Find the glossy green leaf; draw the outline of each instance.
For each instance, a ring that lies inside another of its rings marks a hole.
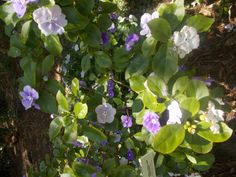
[[[65,97],[60,90],[57,92],[56,99],[57,101],[59,106],[63,109],[65,110],[69,110],[69,106],[67,101]]]
[[[108,2],[104,2],[100,1],[101,8],[103,13],[111,13],[117,10],[118,9],[116,4],[111,2],[106,1]]]
[[[77,133],[78,125],[75,123],[73,123],[65,127],[65,129],[63,137],[64,141],[69,144],[73,143],[73,140],[74,142],[77,138]]]
[[[183,93],[186,89],[188,85],[189,81],[188,77],[187,76],[183,76],[179,78],[175,81],[175,82],[172,89],[172,93],[173,95],[179,93]]]
[[[198,99],[199,100],[205,97],[209,96],[209,92],[207,86],[204,84],[205,83],[199,80],[191,80],[188,85],[186,91],[187,96],[192,97],[194,97]]]
[[[211,168],[215,160],[214,155],[210,154],[206,154],[204,155],[200,155],[196,157],[197,163],[195,164],[193,164],[193,168],[199,171],[206,171]]]
[[[85,128],[84,126],[83,132],[85,136],[86,136],[91,140],[95,142],[101,142],[107,140],[107,138],[105,134],[98,129],[92,126],[88,127]]]
[[[50,70],[51,72],[51,70],[54,65],[54,56],[53,55],[49,55],[46,57],[45,58],[42,63],[42,70],[41,68],[42,75],[44,75],[48,73]]]
[[[210,129],[210,125],[211,127],[210,123],[205,122],[201,122],[199,125],[199,130],[198,128],[197,134],[202,137],[209,141],[214,142],[223,142],[229,139],[231,136],[233,132],[234,131],[225,124],[226,123],[220,122],[219,121],[220,129],[220,133],[218,134],[214,134]]]
[[[93,8],[95,4],[95,0],[79,0],[77,3],[78,8],[81,13],[85,15],[91,14],[90,13]]]
[[[82,37],[85,43],[87,43],[89,46],[94,47],[99,47],[101,43],[101,33],[98,27],[95,25],[91,23],[83,30],[85,31],[82,35]]]
[[[144,76],[140,75],[141,76],[134,76],[129,79],[130,86],[132,90],[138,93],[144,90],[145,90],[144,81],[145,83],[146,79]]]
[[[157,40],[155,38],[151,37],[147,38],[146,38],[142,44],[142,52],[143,56],[148,57],[152,56],[155,52],[156,47],[157,43]]]
[[[181,100],[180,107],[184,110],[185,114],[184,112],[185,116],[183,117],[192,117],[197,114],[200,108],[200,104],[198,100],[196,98],[190,97],[192,98],[188,98]]]
[[[81,61],[81,67],[82,71],[87,72],[91,67],[91,60],[92,56],[88,54],[84,56],[83,57]]]
[[[147,85],[150,90],[157,96],[159,97],[163,96],[167,96],[168,94],[168,89],[166,84],[161,78],[154,74],[150,74],[147,79]]]
[[[79,118],[80,119],[84,119],[86,116],[88,112],[88,109],[87,104],[84,104],[79,102],[75,104],[73,112],[74,112],[75,116]]]
[[[76,78],[74,78],[71,83],[71,87],[73,95],[76,96],[77,96],[78,93],[80,88],[79,80]]]
[[[158,78],[159,77],[167,83],[170,78],[178,71],[178,58],[177,54],[173,51],[173,49],[170,44],[166,45],[161,45],[156,55],[154,56],[152,66],[153,71],[157,74]]]
[[[98,18],[98,24],[99,28],[103,31],[107,31],[107,30],[112,24],[112,22],[110,16],[107,14],[101,14]]]
[[[53,119],[50,124],[49,129],[49,136],[50,140],[53,140],[61,131],[63,123],[62,122],[61,117],[56,117],[58,118]]]
[[[191,134],[187,133],[185,139],[190,149],[191,148],[194,152],[202,154],[205,154],[211,151],[213,146],[213,143],[203,138],[196,134]]]
[[[154,19],[149,22],[148,25],[151,31],[152,36],[158,41],[165,42],[166,42],[170,39],[171,35],[171,28],[169,22],[162,18],[156,18],[158,19]]]
[[[32,20],[30,20],[26,21],[22,26],[21,33],[21,38],[23,43],[26,43],[27,39],[28,41],[30,31],[31,29],[32,24]]]
[[[149,64],[149,61],[145,58],[143,56],[139,55],[140,56],[136,56],[130,63],[126,70],[125,74],[125,78],[128,79],[133,76],[141,75],[145,73],[148,68]]]
[[[102,68],[110,68],[112,64],[112,61],[110,57],[106,53],[102,51],[97,51],[99,52],[95,52],[94,57],[95,55],[95,61],[98,66]]]
[[[56,95],[59,89],[63,94],[64,90],[64,87],[56,80],[50,79],[45,83],[46,85],[46,87],[49,92],[50,92],[54,95]]]
[[[53,55],[60,55],[63,49],[62,45],[61,45],[59,37],[56,35],[50,35],[48,36],[43,38],[44,42],[44,46],[48,51],[49,52]]]
[[[208,31],[214,22],[214,19],[212,18],[207,17],[203,15],[198,14],[200,15],[191,16],[191,17],[187,19],[186,24],[189,26],[191,26],[197,29],[198,32],[203,32]]]
[[[40,109],[41,110],[44,112],[49,113],[58,113],[57,108],[57,103],[55,97],[56,96],[53,96],[47,92],[45,91],[41,92],[39,94],[39,99],[37,101],[38,105],[39,103]]]
[[[178,124],[173,124],[171,125],[167,125],[161,128],[159,132],[154,136],[154,140],[153,147],[155,151],[165,154],[168,154],[172,152],[181,144],[184,139],[185,135],[185,130],[183,126]]]

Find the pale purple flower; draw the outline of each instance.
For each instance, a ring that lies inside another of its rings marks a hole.
[[[155,134],[160,130],[161,126],[159,121],[159,117],[156,113],[152,112],[148,112],[144,115],[143,120],[143,126],[150,132],[154,134]]]
[[[156,18],[159,18],[159,13],[155,11],[156,12],[151,13],[153,14],[145,13],[141,16],[141,20],[140,25],[142,29],[140,32],[140,35],[144,36],[149,37],[151,36],[151,32],[149,28],[148,23],[152,20]]]
[[[112,24],[108,29],[108,31],[112,32],[110,33],[115,33],[116,32],[116,28],[114,23],[112,23]]]
[[[37,2],[40,0],[10,0],[10,1],[12,4],[14,10],[18,17],[19,18],[23,17],[25,13],[27,8],[27,4],[30,3]]]
[[[39,8],[33,12],[33,18],[36,23],[37,23],[39,28],[43,34],[47,36],[53,34],[63,34],[64,32],[64,28],[67,24],[67,21],[64,14],[62,14],[60,6],[56,5],[53,6],[49,8],[47,7],[43,7]]]
[[[113,12],[114,13],[110,13],[109,15],[112,20],[117,20],[118,18],[118,17],[117,13]]]
[[[116,131],[114,134],[115,140],[114,138],[114,143],[116,143],[120,142],[121,138],[121,131]]]
[[[132,151],[132,150],[129,149],[127,153],[127,159],[130,161],[134,160],[134,155]]]
[[[131,34],[127,37],[125,41],[125,45],[126,51],[130,51],[133,47],[135,44],[136,43],[138,42],[139,38],[140,37],[136,34],[135,33]]]
[[[97,175],[98,174],[94,173],[90,176],[92,177],[96,177]]]
[[[108,33],[106,32],[102,32],[101,37],[102,39],[102,43],[100,44],[104,45],[107,44],[110,38],[109,37]]]
[[[72,143],[74,146],[79,147],[83,147],[83,143],[82,143],[78,141],[74,140]]]
[[[121,118],[121,122],[122,120],[123,127],[128,128],[132,126],[132,117],[131,117],[127,115],[122,115]]]
[[[112,105],[111,105],[108,103],[103,103],[102,105],[98,105],[95,110],[95,111],[97,114],[97,121],[102,124],[108,123],[112,123],[114,119],[114,117],[116,113],[116,109],[113,108]]]
[[[26,110],[32,107],[33,105],[36,109],[40,107],[36,104],[35,103],[35,99],[36,101],[39,97],[39,96],[38,92],[34,89],[30,87],[32,86],[27,85],[22,89],[24,90],[19,93],[22,98],[21,100],[22,104],[25,107],[25,111]]]

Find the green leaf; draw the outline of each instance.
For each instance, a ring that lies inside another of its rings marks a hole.
[[[164,44],[166,45],[161,45],[157,53],[153,59],[152,67],[155,72],[157,75],[159,77],[167,83],[170,78],[178,71],[178,58],[177,54],[173,51],[173,48],[168,44],[169,45]]]
[[[77,9],[71,6],[67,7],[63,7],[62,10],[65,15],[66,15],[66,19],[67,19],[69,23],[73,24],[75,29],[73,30],[76,30],[78,34],[79,33],[78,30],[82,30],[89,24],[90,20],[88,17],[81,15]],[[80,0],[79,2],[81,2]],[[68,29],[67,27],[66,29]]]
[[[53,55],[60,55],[63,49],[62,45],[61,44],[58,36],[56,35],[50,35],[46,37],[43,37],[44,45],[44,46],[48,51],[49,52]]]
[[[129,79],[130,86],[132,90],[138,93],[144,90],[145,90],[144,81],[145,83],[146,79],[144,76],[140,75],[141,76],[134,76]]]
[[[111,59],[106,53],[102,51],[97,51],[99,52],[95,52],[95,62],[99,67],[104,68],[110,68],[112,64],[112,60]]]
[[[192,97],[194,97],[199,100],[205,97],[209,96],[209,92],[207,86],[204,84],[205,83],[199,80],[191,80],[188,85],[186,91],[187,96]]]
[[[21,50],[13,46],[11,46],[8,52],[8,56],[15,58],[21,56]]]
[[[169,22],[162,18],[156,18],[158,19],[154,19],[149,22],[148,25],[151,31],[152,36],[158,41],[165,42],[166,42],[170,39],[171,35],[171,28]]]
[[[135,149],[135,145],[132,139],[131,138],[127,138],[124,143],[125,143],[126,148],[129,149]]]
[[[178,78],[174,84],[172,90],[172,94],[174,95],[178,93],[183,93],[186,89],[188,85],[189,81],[188,77],[187,76],[183,76],[183,77]]]
[[[114,62],[115,70],[118,72],[123,72],[124,69],[128,66],[130,58],[131,58],[129,53],[123,48],[125,47],[120,47],[122,48],[118,48],[114,49],[113,58],[113,64]]]
[[[116,166],[116,162],[114,158],[109,158],[111,159],[106,159],[103,164],[102,167],[103,171],[107,173],[105,174],[109,174],[111,171],[112,168],[113,170]]]
[[[84,135],[88,137],[89,139],[95,142],[99,142],[99,143],[103,141],[107,140],[107,138],[105,134],[98,129],[92,126],[88,127],[84,127],[83,131]]]
[[[209,141],[214,142],[223,142],[229,139],[231,136],[233,132],[231,128],[228,127],[225,123],[221,122],[219,122],[220,128],[220,133],[218,134],[214,134],[210,129],[210,125],[211,127],[210,123],[205,122],[201,122],[199,125],[199,130],[198,128],[197,134],[202,137]]]
[[[128,177],[126,176],[133,177],[138,177],[140,176],[135,169],[130,166],[126,165],[123,165],[119,166],[117,168],[113,168],[111,171],[111,172],[110,176],[115,177]]]
[[[85,43],[92,47],[99,47],[101,43],[101,33],[98,27],[95,25],[91,23],[85,28],[84,32],[85,31],[82,35],[82,39],[83,38]]]
[[[77,133],[78,125],[75,123],[73,123],[65,127],[64,136],[63,134],[63,139],[64,139],[66,143],[70,144],[77,139]]]
[[[155,74],[150,74],[148,77],[147,81],[147,85],[150,90],[158,97],[167,96],[168,94],[168,90],[167,86],[163,80]]]
[[[157,110],[157,106],[158,102],[157,104],[157,99],[155,95],[149,91],[148,90],[144,90],[140,95],[142,96],[142,100],[145,106],[155,112]]]
[[[12,8],[12,4],[9,2],[8,2],[4,3],[4,4],[0,6],[0,19],[2,19],[6,24],[7,25],[13,24],[11,25],[15,26],[19,20],[19,18],[17,17],[13,7]]]
[[[72,92],[74,96],[77,96],[78,93],[80,88],[79,80],[76,78],[75,77],[72,81],[71,86]]]
[[[84,119],[86,116],[88,112],[88,109],[87,104],[84,104],[79,102],[75,104],[73,112],[74,112],[75,116],[79,118],[80,119]]]
[[[53,94],[54,95],[56,95],[59,89],[61,92],[64,92],[64,87],[56,80],[50,79],[45,83],[47,87],[47,90]]]
[[[79,0],[78,2],[77,0],[77,5],[79,10],[82,14],[86,15],[90,14],[90,13],[93,8],[95,4],[95,1],[93,0]]]
[[[92,56],[88,54],[84,56],[83,57],[81,61],[81,67],[82,71],[87,72],[91,67],[91,60]]]
[[[49,55],[43,60],[42,65],[42,70],[41,68],[42,75],[44,75],[48,73],[52,68],[54,65],[54,56],[53,55]]]
[[[195,164],[193,164],[193,168],[199,171],[206,171],[211,168],[215,160],[214,156],[211,154],[206,154],[204,155],[200,155],[196,157],[197,163]]]
[[[103,13],[110,13],[116,11],[118,9],[116,4],[111,2],[101,2],[100,0],[101,8]]]
[[[187,133],[185,137],[185,139],[188,145],[194,152],[198,153],[205,154],[211,151],[213,146],[213,143],[209,141],[208,141],[196,134],[191,134]]]
[[[135,99],[132,106],[132,113],[137,113],[141,111],[142,111],[144,105],[143,104],[142,100],[140,99]]]
[[[72,167],[74,171],[75,172],[77,177],[91,177],[92,173],[96,172],[96,168],[88,164],[85,164],[79,163],[76,161],[74,161],[72,165]]]
[[[107,31],[107,30],[112,24],[112,22],[110,16],[107,14],[101,14],[98,18],[98,22],[97,20],[99,28],[103,31]]]
[[[56,117],[58,118],[53,119],[50,124],[49,129],[49,137],[51,141],[55,138],[56,138],[56,137],[60,132],[62,128],[63,123],[62,122],[61,117]]]
[[[30,31],[32,24],[32,20],[30,20],[26,21],[22,26],[21,33],[21,38],[23,43],[26,43],[27,39],[28,41]]]
[[[128,79],[133,76],[141,75],[145,73],[148,68],[149,64],[149,61],[142,56],[140,55],[138,56],[136,56],[130,63],[127,69],[126,70],[125,74],[125,78]]]
[[[191,17],[187,19],[186,24],[189,26],[191,26],[197,29],[198,32],[203,32],[208,31],[214,22],[214,19],[212,18],[206,17],[203,15],[194,15],[196,16],[191,16]]]
[[[152,56],[155,52],[156,47],[157,43],[157,40],[155,38],[151,37],[147,38],[146,38],[142,44],[142,48],[141,48],[143,56],[148,57]]]
[[[36,75],[37,63],[32,60],[33,59],[29,57],[30,58],[27,57],[25,58],[28,58],[28,59],[24,66],[24,77],[27,82],[28,83],[32,86],[35,87],[36,85]]]
[[[60,90],[57,92],[56,99],[58,103],[59,107],[65,110],[69,110],[69,106],[67,101],[65,97],[61,92]]]
[[[153,146],[154,150],[161,153],[166,154],[172,153],[182,142],[184,140],[185,134],[185,130],[183,126],[178,124],[173,124],[171,125],[167,125],[161,128],[159,132],[154,136],[154,140]]]
[[[194,158],[196,157],[192,155],[187,153],[186,151],[185,154],[187,158],[191,163],[196,164],[197,162],[196,158]]]
[[[182,117],[192,117],[197,114],[200,108],[200,104],[198,100],[196,98],[190,97],[192,98],[186,98],[182,100],[181,99],[180,107],[185,110],[184,111],[185,116]]]
[[[39,105],[41,110],[46,113],[58,113],[57,108],[57,103],[55,97],[56,96],[53,96],[47,92],[43,91],[44,92],[40,92],[39,95],[39,100],[38,98],[37,102]]]

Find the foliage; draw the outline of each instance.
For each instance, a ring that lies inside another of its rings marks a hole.
[[[0,19],[5,22],[5,31],[10,40],[9,56],[19,61],[23,74],[19,81],[20,91],[25,86],[29,85],[39,92],[39,97],[36,101],[42,111],[52,114],[53,119],[49,128],[49,137],[53,145],[53,157],[48,157],[41,163],[38,171],[29,172],[29,176],[43,176],[47,177],[60,176],[64,177],[87,176],[139,176],[143,167],[138,160],[152,149],[155,153],[156,173],[167,176],[169,172],[185,174],[194,170],[201,171],[209,170],[214,161],[214,156],[210,153],[214,142],[222,142],[227,140],[233,132],[223,121],[223,116],[217,96],[212,96],[209,91],[210,89],[203,81],[195,79],[191,71],[181,71],[180,66],[183,62],[180,52],[190,49],[183,54],[189,54],[193,48],[191,38],[193,28],[199,32],[207,32],[215,20],[199,15],[191,16],[185,13],[184,0],[177,0],[170,4],[162,4],[157,10],[159,17],[144,20],[141,27],[152,35],[140,38],[128,43],[133,48],[127,52],[125,46],[131,34],[138,34],[140,29],[134,16],[122,17],[117,14],[118,9],[116,4],[110,1],[80,0],[39,0],[39,2],[28,4],[26,12],[22,17],[17,17],[10,1],[4,3],[0,8]],[[65,14],[67,25],[56,24],[59,30],[54,30],[55,18],[45,22],[41,19],[35,19],[35,10],[44,7],[45,12],[51,10],[56,3],[61,9],[57,14],[63,19]],[[55,63],[61,63],[61,71],[63,78],[64,86],[49,76],[54,72]],[[157,116],[149,122],[148,126],[160,125],[160,129],[150,132],[148,128],[143,126],[144,118],[151,112]],[[129,127],[123,125],[121,117],[125,115],[132,118]],[[180,38],[175,38],[174,33],[184,28],[188,31]],[[174,100],[177,105],[174,109],[169,109]],[[104,122],[99,121],[97,117],[104,118]],[[170,114],[175,122],[170,123]],[[199,35],[194,33],[195,39],[199,39]],[[151,14],[145,14],[147,18]],[[63,30],[64,35],[60,35]],[[184,41],[179,41],[182,37]],[[51,26],[47,27],[48,22]]]

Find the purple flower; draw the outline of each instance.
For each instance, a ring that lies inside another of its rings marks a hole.
[[[76,160],[80,163],[84,164],[88,164],[89,163],[89,159],[88,159],[85,157],[81,158],[79,158]]]
[[[114,89],[115,84],[113,80],[111,79],[109,79],[107,85],[108,83],[108,90]]]
[[[103,141],[99,143],[102,145],[100,146],[104,147],[109,143],[107,141]]]
[[[121,131],[119,130],[114,133],[115,138],[114,143],[120,142],[121,138]]]
[[[208,86],[211,86],[212,83],[216,81],[215,80],[209,77],[207,78],[199,76],[196,76],[191,79],[195,80],[199,80],[203,82]]]
[[[187,69],[184,65],[180,65],[179,67],[179,71],[183,71],[182,72],[187,70]]]
[[[112,21],[113,20],[117,20],[118,18],[118,17],[117,13],[113,12],[114,13],[110,13],[109,15]]]
[[[128,128],[132,126],[132,117],[126,115],[122,115],[121,118],[121,122],[122,120],[123,127]]]
[[[80,142],[75,140],[75,141],[72,142],[73,145],[77,147],[83,147],[83,143]]]
[[[152,112],[149,112],[145,114],[143,118],[143,126],[150,132],[154,134],[158,132],[160,130],[161,126],[159,121],[159,117],[156,113]]]
[[[109,36],[107,32],[102,32],[101,36],[102,40],[102,43],[101,44],[103,45],[107,44],[109,40]]]
[[[60,6],[56,5],[53,6],[49,8],[47,7],[43,7],[36,9],[33,13],[33,17],[34,21],[38,24],[38,28],[40,29],[43,34],[47,36],[53,34],[63,34],[64,32],[64,28],[67,24],[67,21],[64,14],[62,12]]]
[[[131,161],[134,159],[134,155],[132,151],[132,150],[129,149],[127,153],[127,158],[130,162]]]
[[[26,11],[27,5],[28,3],[37,2],[39,1],[37,0],[11,0],[11,2],[13,6],[13,8],[18,17],[19,18],[23,17]]]
[[[90,176],[92,177],[96,177],[97,176],[96,173],[94,173]]]
[[[139,38],[140,37],[136,34],[134,33],[130,35],[126,38],[125,43],[125,45],[126,51],[130,51],[134,45],[134,44],[138,42]]]
[[[34,89],[30,87],[32,86],[27,85],[22,89],[24,90],[19,93],[22,98],[21,100],[22,104],[25,108],[25,110],[26,110],[32,107],[33,105],[36,109],[40,107],[36,104],[35,103],[35,99],[36,101],[39,97],[38,92]]]
[[[108,96],[109,98],[113,98],[114,96],[115,95],[113,90],[108,90]]]
[[[116,32],[116,28],[114,23],[112,23],[112,24],[108,29],[111,33],[115,33]]]

